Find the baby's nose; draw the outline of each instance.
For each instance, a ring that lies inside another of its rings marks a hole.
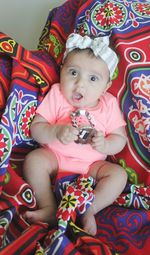
[[[80,77],[80,79],[79,77],[77,81],[76,82],[76,86],[80,88],[84,88],[84,83],[85,85],[84,80],[84,79]]]

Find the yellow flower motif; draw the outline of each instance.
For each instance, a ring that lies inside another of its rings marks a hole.
[[[64,195],[62,202],[61,203],[61,207],[66,208],[66,209],[69,208],[70,208],[70,209],[75,207],[76,203],[76,199],[75,196],[71,195],[66,195],[65,197]]]

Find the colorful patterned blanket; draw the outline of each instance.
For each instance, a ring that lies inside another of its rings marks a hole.
[[[150,38],[149,30],[150,22],[150,3],[145,1],[120,0],[116,1],[92,0],[69,0],[61,6],[53,9],[50,13],[39,41],[38,50],[30,51],[25,49],[13,39],[0,32],[0,165],[0,255],[53,254],[77,255],[82,254],[105,254],[142,255],[149,254],[150,230],[150,112]],[[58,228],[50,229],[47,224],[41,222],[29,225],[22,217],[23,212],[28,209],[35,210],[36,202],[32,189],[22,178],[22,165],[25,155],[38,145],[30,138],[29,127],[34,116],[35,110],[53,83],[59,81],[59,69],[67,36],[74,31],[101,36],[106,35],[111,35],[111,42],[119,57],[119,63],[110,92],[117,96],[127,124],[126,129],[128,137],[128,144],[120,154],[107,159],[122,165],[128,174],[128,183],[124,191],[113,204],[96,215],[98,230],[97,235],[93,237],[84,232],[80,225],[79,216],[93,201],[93,181],[85,176],[58,176],[55,185],[55,191],[58,204]]]

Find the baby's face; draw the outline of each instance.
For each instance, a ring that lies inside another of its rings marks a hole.
[[[99,58],[97,58],[88,54],[86,50],[81,52],[73,52],[69,53],[65,61],[61,71],[60,78],[61,90],[64,96],[67,100],[73,107],[82,108],[88,108],[95,107],[98,103],[99,99],[103,92],[105,92],[110,84],[109,79],[109,71],[107,65],[104,61]]]

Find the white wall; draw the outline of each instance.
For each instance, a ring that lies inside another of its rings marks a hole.
[[[25,48],[30,49],[36,49],[39,37],[40,37],[43,28],[47,19],[48,14],[50,9],[60,5],[66,1],[64,0],[0,0],[0,31],[8,35],[17,41],[17,42],[22,44]]]

